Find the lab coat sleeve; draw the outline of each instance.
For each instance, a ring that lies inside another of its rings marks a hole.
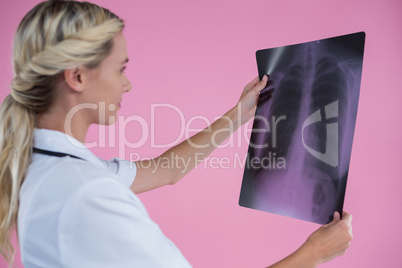
[[[118,268],[135,267],[191,267],[178,248],[163,234],[158,225],[150,219],[143,205],[136,195],[113,179],[107,178],[90,181],[84,184],[70,197],[63,207],[59,217],[58,230],[60,254],[60,258],[65,267],[114,267]]]
[[[128,161],[123,159],[117,158],[113,158],[109,160],[107,160],[99,159],[103,161],[110,171],[117,175],[118,180],[126,186],[129,187],[131,186],[135,178],[137,171],[137,167],[135,163],[136,162]]]

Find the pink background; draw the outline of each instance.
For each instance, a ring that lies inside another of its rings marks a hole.
[[[200,114],[211,120],[224,113],[236,103],[244,85],[257,75],[254,52],[259,49],[310,41],[364,30],[367,35],[359,107],[344,209],[353,214],[354,239],[347,254],[320,267],[397,267],[400,258],[402,233],[401,226],[402,189],[401,170],[401,89],[402,3],[397,0],[341,0],[201,1],[115,1],[97,0],[96,3],[108,8],[126,20],[126,34],[130,58],[127,73],[133,84],[133,90],[125,96],[120,114],[126,116],[136,114],[150,122],[151,104],[168,103],[177,106],[187,119]],[[177,184],[139,195],[147,208],[152,219],[159,224],[164,233],[176,244],[194,267],[262,267],[273,263],[295,250],[319,225],[240,207],[238,201],[243,171],[242,166],[216,169],[211,165],[201,165]],[[38,2],[33,0],[1,1],[0,8],[1,41],[0,46],[0,101],[10,92],[8,86],[12,78],[11,57],[12,36],[22,16]],[[157,143],[173,141],[180,130],[178,113],[165,108],[156,111],[155,127]],[[242,138],[238,145],[216,150],[211,157],[227,157],[233,159],[235,154],[245,155],[248,145]],[[138,149],[126,148],[125,154],[137,153],[142,157],[155,157],[166,149],[152,148],[149,140]],[[135,122],[126,125],[126,138],[133,142],[140,139],[144,130]],[[93,148],[94,153],[104,158],[110,158],[119,154],[119,148]],[[88,141],[97,141],[97,127],[90,130]],[[16,267],[22,267],[17,253]],[[199,121],[192,128],[205,126]],[[0,260],[0,267],[6,267],[5,261]]]

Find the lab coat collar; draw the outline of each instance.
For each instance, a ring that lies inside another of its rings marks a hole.
[[[39,149],[56,152],[64,153],[76,156],[94,164],[105,167],[104,163],[87,148],[80,142],[74,138],[62,132],[53,130],[46,129],[42,129],[34,128],[34,147]]]

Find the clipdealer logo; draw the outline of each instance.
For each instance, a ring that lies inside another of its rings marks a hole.
[[[319,152],[313,149],[306,144],[304,140],[304,129],[309,126],[316,124],[323,121],[321,114],[321,108],[308,117],[303,123],[302,132],[302,140],[304,148],[312,155],[316,158],[333,167],[337,167],[339,163],[338,155],[339,147],[338,126],[338,122],[334,123],[330,123],[326,124],[326,147],[325,152]],[[325,106],[324,109],[325,119],[338,118],[338,100]]]

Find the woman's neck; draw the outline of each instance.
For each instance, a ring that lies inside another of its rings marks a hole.
[[[84,120],[85,118],[79,112],[73,115],[67,111],[67,113],[59,109],[56,111],[53,107],[48,111],[39,115],[36,127],[46,129],[59,131],[71,136],[82,143],[85,143],[86,135],[90,124]]]

